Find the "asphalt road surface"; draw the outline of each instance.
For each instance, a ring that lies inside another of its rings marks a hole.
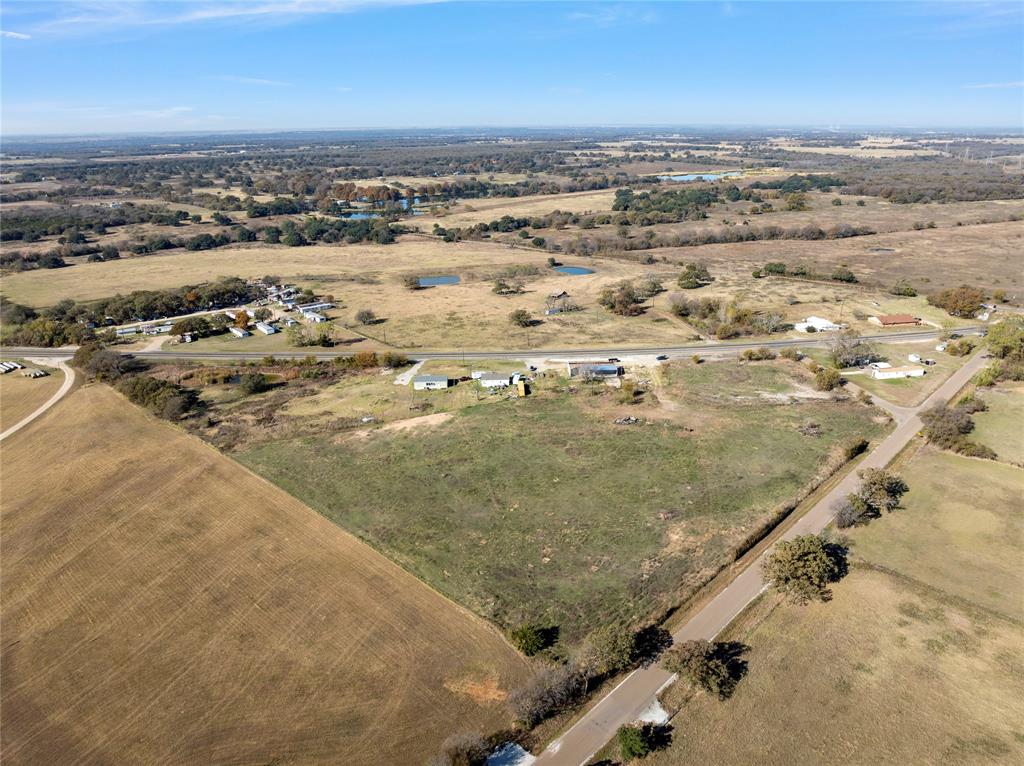
[[[738,354],[745,350],[765,347],[770,349],[803,348],[827,345],[827,338],[808,335],[806,339],[768,340],[759,342],[697,343],[682,346],[563,349],[531,349],[504,351],[472,350],[455,350],[428,352],[400,349],[389,349],[406,355],[416,360],[511,359],[537,358],[554,359],[599,359],[612,357],[665,355],[671,358],[682,358],[694,355],[723,355]],[[350,356],[359,352],[350,350],[301,350],[290,353],[255,351],[195,352],[185,346],[151,351],[124,352],[145,359],[220,360],[259,360],[271,355],[280,359],[298,359],[312,356],[321,359]],[[893,342],[909,342],[935,340],[941,334],[939,330],[930,329],[862,336],[864,341]],[[66,357],[75,349],[66,347],[62,349],[21,348],[5,348],[4,353],[11,355],[29,355],[40,358],[53,357]],[[963,335],[977,335],[982,331],[976,326],[952,330]]]
[[[582,766],[615,735],[620,726],[634,722],[652,703],[661,689],[675,678],[659,665],[633,671],[537,758],[534,766]],[[672,635],[676,642],[698,639],[711,640],[730,624],[733,619],[767,587],[761,573],[761,564],[773,548],[769,548],[737,576],[724,590],[697,612]],[[894,415],[898,426],[866,456],[859,468],[884,468],[922,428],[919,413],[941,401],[947,401],[987,363],[983,354],[977,354],[949,378],[924,402],[916,408],[900,408]],[[780,539],[821,532],[833,520],[833,505],[856,488],[859,482],[856,472],[851,472],[794,524]]]

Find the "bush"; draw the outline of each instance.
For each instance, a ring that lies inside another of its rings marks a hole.
[[[403,277],[402,281],[404,288],[411,290],[419,290],[421,287],[418,276],[411,275]]]
[[[249,373],[242,376],[240,382],[239,387],[243,394],[250,395],[263,392],[269,388],[269,384],[265,375],[257,372]]]
[[[965,406],[949,407],[941,403],[920,414],[924,427],[923,432],[927,440],[939,447],[967,456],[994,460],[998,455],[991,448],[967,440],[966,435],[974,429],[974,422],[970,416],[972,412],[980,411],[977,407],[984,406],[982,402],[971,397]]]
[[[156,415],[171,420],[176,420],[186,414],[198,404],[198,398],[195,392],[166,381],[143,375],[122,378],[116,385],[116,389],[134,403],[144,407]]]
[[[677,285],[683,289],[696,289],[707,285],[714,281],[714,279],[705,265],[700,263],[687,263],[677,280]]]
[[[831,594],[827,586],[841,577],[845,572],[845,550],[816,535],[805,535],[778,542],[773,552],[766,558],[762,569],[771,586],[795,603],[806,603],[812,600],[828,600]]]
[[[731,696],[746,664],[735,661],[734,667],[730,667],[730,655],[734,654],[731,645],[709,642],[705,640],[691,640],[673,646],[666,654],[663,664],[666,669],[679,675],[695,686],[721,699],[725,699]]]
[[[511,312],[509,316],[509,321],[515,326],[526,328],[531,326],[533,323],[532,315],[526,310],[522,308],[518,308]]]
[[[509,636],[510,642],[522,653],[527,656],[533,656],[545,648],[546,642],[544,634],[544,630],[541,626],[534,624],[527,623],[519,626],[510,631]]]
[[[360,309],[355,315],[356,321],[363,325],[372,325],[376,320],[376,315],[371,309]]]
[[[486,762],[491,749],[487,740],[479,732],[465,732],[449,736],[442,744],[440,754],[430,761],[430,766],[483,766]]]
[[[741,353],[740,358],[745,361],[752,361],[771,360],[776,358],[776,353],[765,347],[761,347],[757,349],[749,349],[745,350]]]
[[[593,675],[600,676],[609,675],[626,669],[634,663],[636,650],[636,635],[631,629],[611,623],[594,630],[587,638],[581,653],[581,665]]]
[[[945,351],[952,356],[958,357],[967,356],[974,350],[975,346],[974,342],[966,337],[962,339],[948,343]]]
[[[565,664],[543,670],[539,673],[524,686],[511,692],[508,697],[508,704],[516,721],[524,727],[531,728],[552,714],[561,710],[581,697],[586,689],[586,674],[575,664]]]
[[[785,359],[793,361],[799,361],[803,358],[801,354],[798,350],[791,348],[785,348],[779,352],[779,356]]]
[[[829,391],[834,389],[841,384],[842,378],[839,370],[829,367],[819,367],[815,373],[815,386],[818,391]]]

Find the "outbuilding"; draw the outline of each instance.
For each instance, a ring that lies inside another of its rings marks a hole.
[[[445,375],[425,375],[415,376],[412,381],[414,390],[434,390],[445,389],[449,387],[450,379]]]
[[[925,373],[925,369],[921,367],[911,366],[903,366],[897,367],[888,366],[884,367],[873,367],[871,374],[872,378],[880,380],[909,378],[916,377],[922,377]]]
[[[805,332],[823,332],[836,331],[841,329],[841,325],[836,324],[827,319],[816,316],[809,316],[802,321],[794,324],[794,328],[798,331]]]
[[[910,325],[920,325],[920,320],[912,315],[906,314],[893,314],[891,315],[880,315],[869,317],[869,322],[884,327],[888,327]]]

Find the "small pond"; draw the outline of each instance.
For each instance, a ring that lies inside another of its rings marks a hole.
[[[459,284],[460,280],[460,277],[456,275],[439,275],[437,276],[427,276],[419,278],[419,285],[422,287]]]
[[[742,175],[742,171],[726,171],[724,172],[679,174],[658,176],[659,180],[682,182],[705,181],[716,181],[725,178],[738,176]]]
[[[577,266],[555,266],[554,270],[567,275],[583,275],[596,273],[593,269]]]

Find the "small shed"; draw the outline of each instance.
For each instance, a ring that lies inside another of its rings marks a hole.
[[[445,375],[434,375],[426,374],[413,377],[412,381],[414,390],[434,390],[445,389],[449,387],[450,379]]]

